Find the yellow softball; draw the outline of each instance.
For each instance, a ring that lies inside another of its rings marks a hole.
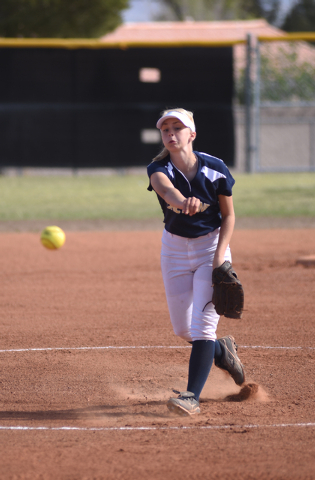
[[[65,242],[66,237],[64,231],[60,228],[57,226],[48,226],[42,231],[41,235],[40,240],[43,246],[47,248],[47,249],[54,250],[59,248],[62,247]]]

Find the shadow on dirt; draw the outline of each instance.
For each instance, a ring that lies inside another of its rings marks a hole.
[[[4,411],[0,412],[0,421],[7,420],[19,421],[24,420],[42,421],[45,420],[76,420],[108,418],[116,418],[128,416],[149,417],[159,417],[163,418],[168,417],[167,412],[165,415],[157,413],[156,410],[151,412],[145,411],[148,407],[161,406],[165,406],[165,401],[146,401],[125,405],[107,405],[91,406],[77,409],[61,410],[33,411]]]

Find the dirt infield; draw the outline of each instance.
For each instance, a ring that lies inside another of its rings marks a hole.
[[[0,399],[0,479],[7,479],[213,479],[315,479],[315,398],[314,394],[315,338],[314,298],[315,290],[315,268],[307,268],[295,262],[299,257],[315,254],[315,229],[240,229],[235,231],[232,242],[233,264],[243,283],[245,291],[245,311],[243,320],[220,319],[218,335],[233,334],[239,346],[239,354],[246,368],[248,388],[242,392],[225,373],[213,367],[201,398],[201,414],[194,418],[182,418],[168,412],[164,404],[174,389],[185,389],[190,346],[173,335],[169,321],[159,264],[161,230],[131,231],[77,231],[73,228],[68,230],[66,244],[58,251],[47,251],[40,245],[38,232],[0,233],[1,282]]]

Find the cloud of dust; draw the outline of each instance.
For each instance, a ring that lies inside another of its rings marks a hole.
[[[218,401],[233,401],[238,402],[248,400],[259,402],[269,402],[269,396],[262,386],[253,381],[248,380],[242,387],[238,386],[227,372],[217,368],[213,368],[205,385],[201,395],[201,400],[204,399]],[[175,378],[152,382],[151,378],[144,378],[142,382],[137,383],[133,385],[119,384],[110,384],[111,396],[116,398],[119,403],[129,401],[136,401],[152,403],[155,402],[165,402],[172,396],[176,396],[173,392],[173,388],[179,391],[185,391],[187,387],[187,379],[180,376]]]
[[[212,399],[218,401],[224,401],[239,402],[249,400],[259,402],[269,402],[269,396],[262,386],[249,380],[242,386],[238,386],[227,372],[219,369],[213,369],[205,386],[202,393],[202,398]]]

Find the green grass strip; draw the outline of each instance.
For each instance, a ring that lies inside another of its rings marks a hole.
[[[146,175],[121,175],[101,176],[24,176],[14,177],[0,176],[0,220],[49,220],[128,219],[138,219],[161,218],[161,212],[155,193],[147,191],[148,181]],[[284,217],[315,216],[315,173],[287,173],[278,174],[235,175],[236,182],[233,193],[236,215],[240,217]]]
[[[315,172],[310,173],[261,174],[247,175],[235,175],[236,182],[233,193],[236,215],[240,217],[302,217],[315,216]]]

